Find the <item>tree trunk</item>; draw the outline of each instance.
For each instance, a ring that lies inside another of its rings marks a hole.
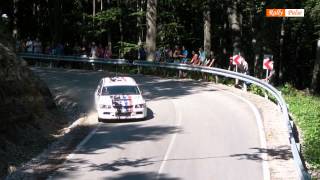
[[[276,78],[277,84],[282,84],[283,76],[283,60],[284,56],[283,58],[284,43],[285,29],[284,25],[285,23],[285,19],[283,18],[281,23],[280,38],[280,43],[279,41],[280,45],[279,52],[279,57],[276,63],[275,70]]]
[[[314,65],[313,74],[312,79],[311,88],[314,93],[318,91],[319,90],[320,78],[320,39],[318,39],[317,42],[317,51],[316,49],[317,53],[316,58]]]
[[[142,20],[140,15],[138,15],[137,18],[137,22],[138,38],[138,45],[141,45],[142,43],[142,31],[141,33],[142,29]],[[137,1],[137,11],[138,11],[142,12],[143,10],[142,6],[142,2],[141,1]]]
[[[119,24],[120,40],[120,44],[119,53],[119,57],[122,58],[124,57],[123,46],[123,42],[124,38],[123,34],[123,30],[122,17],[121,19],[122,15],[120,15],[119,20]],[[121,7],[121,4],[120,0],[117,1],[118,7]]]
[[[13,29],[12,33],[13,37],[17,39],[18,37],[17,21],[17,16],[18,10],[17,6],[18,0],[13,0]]]
[[[93,28],[94,26],[94,19],[96,12],[96,5],[95,1],[97,0],[93,0],[92,4],[93,10],[93,14],[92,14],[93,16],[92,21],[93,19]]]
[[[147,0],[147,12],[146,16],[147,24],[146,45],[147,53],[147,60],[150,61],[154,61],[155,59],[156,41],[156,22],[157,10],[156,12],[157,6],[157,0]]]
[[[50,0],[52,1],[48,1],[53,4],[52,5],[51,13],[50,13],[52,16],[53,22],[51,30],[51,33],[53,37],[53,42],[57,43],[62,41],[62,22],[61,24],[62,17],[62,4],[61,0]]]
[[[228,8],[228,16],[232,32],[232,40],[233,54],[239,54],[240,52],[240,28],[239,17],[237,12],[237,8],[238,0],[232,0],[231,3],[231,4]]]
[[[120,37],[120,47],[119,52],[120,50],[119,54],[120,58],[123,58],[124,54],[123,49],[123,42],[124,38],[123,33],[123,26],[122,21],[120,16],[119,23]]]
[[[211,49],[211,15],[210,11],[209,2],[207,2],[206,6],[205,4],[205,9],[203,13],[204,25],[204,49],[206,56],[209,56]]]

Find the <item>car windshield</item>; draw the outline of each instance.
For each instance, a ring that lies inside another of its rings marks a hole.
[[[102,95],[124,95],[122,94],[127,95],[137,95],[139,94],[139,90],[138,90],[137,86],[110,86],[106,87],[107,86],[103,87],[102,91]]]

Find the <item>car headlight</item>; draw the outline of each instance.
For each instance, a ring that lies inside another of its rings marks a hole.
[[[111,105],[107,105],[101,104],[98,106],[102,109],[111,109]]]
[[[143,104],[139,104],[135,105],[135,108],[143,108],[147,105]]]

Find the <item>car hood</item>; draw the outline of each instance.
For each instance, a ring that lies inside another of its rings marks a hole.
[[[112,95],[110,96],[101,96],[99,99],[99,104],[112,105],[117,106],[115,105],[128,106],[132,106],[132,105],[145,103],[145,102],[141,95]]]

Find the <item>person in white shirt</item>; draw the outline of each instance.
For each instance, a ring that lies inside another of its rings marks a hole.
[[[42,51],[42,45],[38,38],[37,37],[33,44],[34,48],[34,53],[41,53]]]
[[[28,39],[26,43],[26,49],[28,53],[33,53],[33,47],[34,49],[33,42],[28,36]]]

